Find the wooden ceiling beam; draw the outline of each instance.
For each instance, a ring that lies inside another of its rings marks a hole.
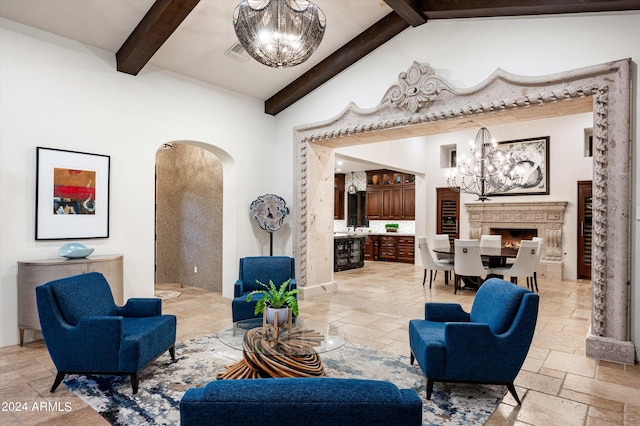
[[[385,3],[395,11],[402,18],[413,27],[419,26],[427,22],[427,18],[423,14],[420,9],[420,0],[385,0]]]
[[[380,20],[333,53],[270,98],[265,103],[265,113],[275,115],[282,111],[344,70],[409,27],[408,23],[395,12],[391,12]]]
[[[640,0],[513,0],[495,0],[491,1],[481,0],[448,0],[444,1],[424,0],[418,0],[419,4],[418,8],[427,19],[469,18],[482,17],[513,16],[536,15],[570,13],[597,12],[631,10],[640,10]]]
[[[200,0],[156,0],[137,26],[116,53],[117,70],[128,74],[137,75],[150,59],[190,13]]]

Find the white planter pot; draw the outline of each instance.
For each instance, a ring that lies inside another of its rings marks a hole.
[[[288,322],[288,315],[289,307],[276,308],[268,307],[266,309],[266,319],[268,324],[274,324],[275,313],[277,310],[278,321],[278,325],[281,326]]]

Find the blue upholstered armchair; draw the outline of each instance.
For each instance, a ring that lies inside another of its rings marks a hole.
[[[161,315],[161,300],[154,298],[131,298],[123,308],[115,304],[109,285],[102,274],[94,272],[57,280],[36,287],[37,306],[43,335],[49,353],[58,371],[50,392],[54,392],[66,374],[130,375],[133,393],[138,393],[139,371],[167,350],[175,360],[176,317],[172,315]]]
[[[232,301],[232,320],[235,322],[246,319],[256,318],[261,316],[254,314],[255,307],[257,302],[262,296],[258,295],[252,298],[251,302],[246,301],[247,295],[254,290],[265,290],[262,286],[255,281],[258,280],[263,283],[268,284],[270,279],[277,287],[290,278],[289,290],[296,289],[295,272],[295,262],[294,258],[283,256],[258,256],[241,258],[239,262],[239,277],[234,286],[234,297]]]
[[[425,320],[412,319],[409,324],[409,337],[411,352],[411,365],[415,359],[427,378],[427,399],[431,398],[434,382],[463,382],[497,384],[505,384],[519,405],[520,402],[513,383],[527,355],[532,340],[537,319],[539,298],[537,294],[500,279],[493,278],[484,282],[478,290],[470,313],[465,312],[459,304],[447,303],[425,303]]]

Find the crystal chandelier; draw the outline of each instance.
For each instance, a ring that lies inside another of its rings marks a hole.
[[[325,15],[315,4],[309,1],[285,0],[244,0],[239,3],[234,12],[233,23],[238,40],[245,50],[256,60],[265,65],[278,68],[295,66],[307,60],[319,45],[324,35],[326,24]]]
[[[488,129],[483,127],[478,132],[474,140],[470,142],[470,148],[471,156],[463,155],[457,157],[457,167],[449,170],[447,174],[447,184],[451,190],[478,195],[477,201],[487,201],[489,196],[508,191],[521,185],[523,176],[521,168],[512,156],[510,152],[505,154],[497,149],[497,143],[492,139]]]

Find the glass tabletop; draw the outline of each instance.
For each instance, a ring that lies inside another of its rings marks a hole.
[[[327,352],[342,347],[346,342],[346,335],[333,325],[302,318],[295,318],[292,329],[288,330],[281,328],[278,334],[278,351],[289,354],[302,355],[310,351],[317,353]],[[255,343],[256,339],[263,340],[269,336],[269,332],[263,329],[263,318],[257,318],[239,321],[218,332],[218,337],[222,343],[234,349],[246,351],[256,351],[257,345]]]

